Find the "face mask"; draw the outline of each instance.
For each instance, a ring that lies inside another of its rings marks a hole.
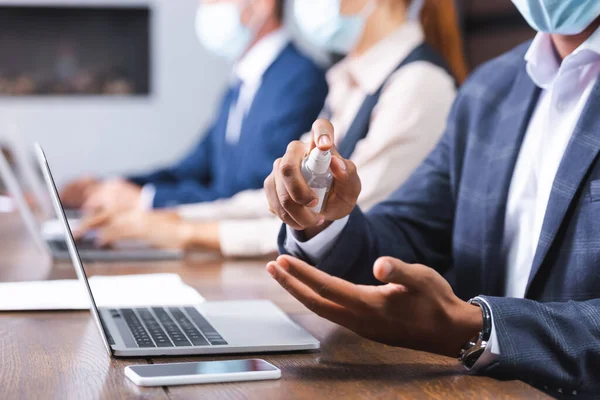
[[[340,14],[340,0],[296,0],[294,3],[294,15],[299,28],[310,42],[323,49],[339,53],[347,53],[352,50],[357,43],[362,33],[367,19],[376,6],[373,0],[368,3],[358,15],[344,16]]]
[[[252,41],[253,35],[252,31],[241,23],[241,12],[236,3],[228,2],[222,2],[220,3],[202,3],[197,7],[196,22],[196,32],[199,40],[204,47],[215,54],[231,60],[238,60],[246,50]]]
[[[531,26],[531,27],[540,32],[567,35],[574,35],[583,32],[600,14],[600,1],[596,0],[512,0],[523,16]]]

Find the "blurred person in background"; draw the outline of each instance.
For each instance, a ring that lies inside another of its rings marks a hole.
[[[179,206],[181,204],[206,202],[230,197],[243,190],[260,188],[271,169],[273,160],[281,155],[290,141],[297,139],[308,130],[321,109],[327,94],[327,84],[322,70],[296,48],[282,24],[284,0],[201,0],[197,9],[196,29],[200,42],[209,50],[234,62],[233,77],[214,124],[202,137],[201,141],[185,158],[174,165],[148,174],[108,180],[86,177],[70,183],[62,190],[61,198],[68,208],[81,208],[91,213],[110,210],[138,210]]]
[[[463,80],[467,73],[453,0],[303,0],[295,2],[295,18],[302,33],[314,44],[327,51],[348,55],[328,72],[329,93],[322,115],[331,119],[337,131],[336,143],[343,153],[357,164],[363,184],[359,204],[366,209],[383,200],[406,179],[430,151],[441,136],[456,91],[455,84]],[[127,238],[143,238],[160,247],[193,248],[207,248],[217,250],[228,256],[257,256],[277,252],[276,241],[281,222],[270,213],[263,190],[243,191],[231,199],[180,207],[176,212],[162,213],[133,212],[123,213],[106,212],[87,221],[83,228],[99,228],[103,244]]]

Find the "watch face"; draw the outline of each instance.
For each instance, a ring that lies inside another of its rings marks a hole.
[[[462,361],[463,365],[469,369],[471,369],[475,364],[483,353],[485,349],[486,348],[480,347],[476,348],[473,348],[469,350],[466,351],[461,361]],[[475,345],[479,347],[479,344]]]

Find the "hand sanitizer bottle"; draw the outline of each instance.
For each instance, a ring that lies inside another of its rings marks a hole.
[[[318,204],[312,208],[312,212],[320,213],[322,210],[333,180],[333,176],[330,170],[330,165],[332,156],[330,151],[322,151],[315,147],[303,161],[301,167],[301,171],[306,182],[310,188],[314,191],[318,198]]]

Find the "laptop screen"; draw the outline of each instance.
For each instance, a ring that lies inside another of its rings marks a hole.
[[[46,157],[43,150],[37,142],[35,145],[36,154],[49,192],[51,196],[52,202],[58,218],[65,230],[65,238],[71,259],[78,277],[84,284],[90,300],[90,310],[101,334],[102,339],[106,348],[112,357],[113,352],[108,340],[105,329],[103,325],[83,266],[65,213]]]
[[[27,203],[26,198],[21,186],[18,181],[16,176],[9,163],[2,151],[0,151],[0,176],[9,194],[13,200],[19,211],[26,228],[29,232],[38,248],[45,254],[49,254],[50,252],[40,232],[40,226],[34,214]]]

